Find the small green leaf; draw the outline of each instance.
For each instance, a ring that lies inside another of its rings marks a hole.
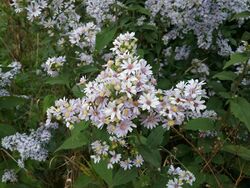
[[[100,51],[113,40],[117,30],[117,27],[110,27],[108,28],[104,28],[101,32],[96,35],[96,43],[95,48],[98,52]]]
[[[249,115],[250,109],[250,104],[246,99],[239,97],[230,101],[230,108],[234,116],[240,120],[242,122],[243,122],[250,132],[250,113]]]
[[[147,141],[147,145],[153,148],[154,148],[161,144],[163,140],[165,131],[164,128],[163,129],[160,125],[159,127],[155,128],[150,134],[148,137]]]
[[[185,129],[190,130],[210,130],[214,129],[214,123],[211,119],[203,118],[196,118],[198,119],[193,119],[187,122],[187,123],[184,127]]]
[[[222,151],[225,151],[238,156],[246,160],[250,160],[250,149],[247,148],[243,146],[237,145],[225,145],[224,147],[223,145]]]
[[[223,69],[227,69],[226,68],[237,63],[242,63],[248,60],[249,58],[249,56],[247,54],[243,53],[235,53],[230,56],[230,60],[227,62],[226,63],[223,68]]]
[[[230,71],[222,71],[224,72],[220,72],[214,75],[213,78],[218,78],[220,80],[231,80],[231,81],[235,79],[237,76],[234,72]]]
[[[137,175],[137,170],[135,169],[133,169],[125,171],[123,169],[119,169],[117,173],[116,172],[113,178],[113,186],[115,186],[125,184],[129,182],[134,180],[137,177],[138,173]]]

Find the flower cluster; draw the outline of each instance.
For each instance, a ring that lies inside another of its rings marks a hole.
[[[70,28],[74,28],[79,23],[80,17],[76,12],[75,7],[75,0],[63,1],[53,0],[49,1],[45,0],[28,0],[25,2],[23,1],[13,0],[11,5],[14,7],[16,13],[25,12],[27,13],[27,19],[31,21],[37,20],[38,22],[46,28],[55,28],[65,32],[69,30]]]
[[[245,11],[249,11],[249,1],[245,0],[217,0],[213,1],[209,0],[208,1],[198,0],[182,1],[164,0],[160,1],[154,0],[147,0],[145,3],[146,8],[150,9],[152,16],[153,20],[159,13],[163,21],[167,20],[172,26],[163,38],[166,45],[172,40],[178,37],[182,38],[186,34],[192,31],[197,38],[197,44],[199,48],[206,49],[210,48],[212,44],[213,40],[213,36],[214,32],[218,30],[220,25],[223,23],[235,13],[240,13]],[[217,43],[219,46],[219,55],[230,55],[228,54],[231,50],[227,40],[222,38],[222,36],[218,36]],[[224,51],[224,47],[226,47],[227,51]]]
[[[210,72],[209,71],[209,67],[202,61],[198,59],[193,59],[191,63],[192,65],[191,67],[193,68],[189,71],[194,74],[199,74],[201,77],[202,78],[205,80],[206,80],[206,77],[209,76]]]
[[[4,67],[1,67],[0,68],[0,96],[6,96],[10,95],[8,91],[6,89],[7,86],[10,86],[11,82],[12,79],[20,72],[21,68],[21,63],[16,61],[14,61],[6,67],[7,71],[3,71]]]
[[[235,73],[238,75],[242,74],[244,75],[244,79],[243,77],[241,84],[244,85],[250,85],[250,59],[248,59],[247,62],[243,63],[241,62],[234,64],[235,66],[235,70],[236,68]],[[234,53],[247,53],[245,52],[249,53],[250,51],[250,46],[247,41],[242,41],[242,43]]]
[[[16,173],[14,169],[5,169],[3,174],[2,177],[2,182],[4,183],[11,182],[9,183],[14,183],[18,181],[17,178],[17,177]]]
[[[116,148],[118,144],[124,149],[128,149],[128,146],[125,140],[121,138],[118,138],[114,136],[110,136],[109,140],[111,143],[111,148],[105,141],[101,142],[100,140],[97,140],[91,144],[91,147],[94,153],[95,154],[90,156],[94,161],[94,163],[99,163],[102,158],[104,158],[108,159],[107,169],[112,169],[114,164],[119,164],[122,169],[126,170],[131,169],[133,166],[138,168],[142,166],[144,161],[144,160],[140,154],[136,153],[132,154],[134,155],[134,159],[132,161],[129,157],[125,159],[121,149],[121,153],[117,153],[114,149]]]
[[[195,176],[189,171],[182,170],[180,167],[175,168],[173,165],[170,165],[170,167],[168,171],[168,173],[170,176],[174,176],[174,179],[170,179],[167,184],[167,188],[182,188],[185,182],[186,183],[192,186],[192,185],[195,180]]]
[[[11,151],[17,151],[20,155],[20,159],[18,159],[17,163],[20,168],[24,168],[24,164],[25,160],[30,159],[40,161],[45,161],[48,155],[48,152],[45,147],[48,142],[50,141],[51,137],[51,129],[53,129],[57,128],[57,124],[56,123],[45,126],[42,126],[35,130],[32,129],[29,135],[25,133],[20,133],[18,132],[13,135],[7,136],[3,138],[1,143],[2,147]]]
[[[60,57],[56,57],[48,58],[46,62],[41,65],[44,70],[49,76],[54,77],[58,76],[59,73],[61,69],[66,61],[65,56],[58,56]]]
[[[120,1],[112,0],[86,0],[85,3],[86,7],[86,11],[88,14],[90,16],[95,19],[96,23],[100,26],[104,24],[106,22],[113,22],[116,20],[116,16],[120,13],[117,10],[117,6],[123,6],[121,2]]]
[[[113,43],[114,47],[111,49],[116,59],[107,61],[105,70],[100,73],[95,80],[86,83],[84,90],[85,97],[76,99],[61,99],[55,102],[55,106],[50,107],[47,111],[47,118],[46,123],[50,124],[54,119],[59,120],[63,120],[67,127],[72,128],[74,124],[82,120],[86,121],[90,120],[96,127],[101,129],[105,127],[108,133],[118,138],[124,138],[138,126],[133,122],[137,119],[141,122],[142,126],[148,129],[152,129],[161,124],[164,128],[169,128],[174,125],[181,125],[186,118],[190,117],[190,113],[198,114],[206,108],[204,98],[206,97],[206,93],[202,86],[206,83],[195,80],[190,80],[186,82],[183,81],[177,84],[175,88],[165,91],[155,88],[156,81],[153,76],[151,66],[143,59],[136,56],[137,40],[134,36],[134,33],[126,33],[118,36]],[[107,146],[99,141],[92,145],[95,152],[95,162],[99,161],[101,155],[111,155]],[[133,163],[126,161],[126,165]],[[98,151],[95,149],[98,145]],[[98,153],[99,151],[105,153]]]

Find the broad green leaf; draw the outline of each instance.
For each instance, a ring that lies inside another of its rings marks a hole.
[[[250,160],[250,149],[243,146],[237,145],[225,145],[224,147],[223,145],[222,151],[225,151],[238,156],[246,160]]]
[[[28,100],[22,97],[12,96],[2,96],[4,97],[0,97],[0,109],[11,109],[17,107],[17,106],[25,104],[25,102]]]
[[[99,161],[101,162],[94,164],[96,163],[92,163],[92,167],[93,167],[95,171],[101,178],[102,179],[109,185],[111,186],[113,181],[112,174],[112,170],[107,168],[107,162],[105,161]]]
[[[164,136],[165,131],[164,128],[163,128],[160,126],[156,128],[152,130],[152,131],[148,137],[147,141],[147,145],[153,148],[157,147],[158,146],[162,143]]]
[[[184,127],[185,129],[190,130],[210,130],[214,129],[214,123],[211,119],[203,118],[196,118],[198,119],[193,119],[187,122],[187,123]]]
[[[230,56],[230,60],[227,62],[226,63],[223,68],[223,69],[227,69],[226,68],[237,63],[242,63],[248,60],[249,58],[249,56],[247,54],[243,53],[235,53]]]
[[[87,144],[88,144],[88,140],[87,131],[85,131],[88,127],[89,126],[89,122],[86,122],[84,121],[77,124],[75,124],[73,129],[71,129],[71,136],[64,141],[63,143],[55,152],[62,150],[69,149],[73,149],[81,147]]]
[[[152,149],[144,145],[142,145],[138,147],[139,152],[143,157],[144,160],[148,162],[154,166],[158,168],[159,166],[160,168],[161,162],[161,157],[160,152],[156,149]]]
[[[110,27],[108,28],[104,28],[101,32],[96,35],[96,43],[95,48],[98,52],[100,51],[113,40],[117,30],[117,27]]]
[[[62,150],[71,149],[75,149],[83,146],[87,144],[88,142],[88,137],[87,137],[85,132],[79,132],[81,133],[71,135],[70,137],[66,139],[63,143],[55,152]]]
[[[237,76],[234,72],[230,71],[222,71],[224,72],[220,72],[214,75],[213,78],[218,78],[220,80],[234,80]]]
[[[230,108],[234,116],[237,118],[242,122],[243,122],[250,132],[250,104],[246,99],[238,97],[230,101]]]
[[[137,171],[134,167],[133,169],[124,171],[123,169],[119,169],[117,173],[116,172],[113,178],[113,186],[115,186],[125,184],[129,182],[134,180],[137,177],[138,173],[137,175]]]

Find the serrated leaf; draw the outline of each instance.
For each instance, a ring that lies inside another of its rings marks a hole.
[[[95,48],[98,52],[100,51],[113,40],[117,30],[117,27],[110,27],[108,28],[104,28],[101,32],[96,35],[96,43]]]
[[[125,184],[129,182],[134,180],[137,177],[138,173],[137,175],[137,170],[135,169],[133,169],[125,171],[123,169],[119,169],[117,173],[116,172],[113,178],[113,186],[115,186]]]
[[[240,121],[244,123],[248,130],[250,131],[250,104],[246,99],[238,97],[238,98],[235,99],[230,101],[230,108],[234,116],[240,120]]]
[[[214,75],[213,78],[218,78],[220,80],[234,80],[237,76],[234,72],[230,71],[222,71],[224,72],[220,72]]]
[[[230,60],[227,62],[226,63],[223,68],[223,69],[227,69],[226,68],[237,63],[242,63],[248,60],[249,58],[249,56],[247,54],[243,53],[235,53],[230,56]]]
[[[225,145],[224,147],[223,145],[222,151],[225,151],[238,156],[246,160],[250,160],[250,149],[243,146],[237,145]]]
[[[165,131],[164,128],[163,128],[160,126],[156,128],[152,130],[152,131],[148,137],[147,141],[147,145],[153,148],[154,148],[161,144],[163,140]]]
[[[214,129],[214,123],[211,119],[203,118],[196,118],[198,119],[193,119],[187,122],[187,123],[184,127],[185,129],[190,130],[210,130]]]

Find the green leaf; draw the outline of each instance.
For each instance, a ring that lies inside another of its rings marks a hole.
[[[147,141],[147,145],[153,148],[154,148],[161,144],[163,140],[165,131],[164,128],[163,129],[160,125],[159,127],[155,128],[150,134],[148,137]]]
[[[185,129],[190,130],[210,130],[214,129],[214,123],[211,119],[203,118],[196,118],[198,119],[193,119],[187,122],[187,123],[184,127]]]
[[[82,66],[76,69],[78,70],[75,70],[79,73],[83,74],[90,73],[99,72],[100,70],[99,71],[98,67],[91,65],[84,65],[86,66]]]
[[[113,180],[113,186],[115,186],[125,184],[131,181],[132,181],[136,178],[138,174],[137,175],[137,171],[135,168],[130,170],[124,171],[123,169],[119,169],[117,173],[114,175]]]
[[[80,88],[81,86],[76,85],[71,89],[73,94],[74,94],[74,96],[78,98],[82,98],[84,95],[84,94],[81,90]]]
[[[53,105],[56,99],[57,99],[56,96],[52,95],[48,95],[44,97],[42,104],[43,114],[47,111],[48,108]]]
[[[61,146],[54,152],[56,152],[61,150],[72,149],[78,148],[88,144],[88,140],[89,140],[87,135],[87,131],[84,131],[88,126],[89,125],[88,122],[81,122],[81,123],[74,125],[74,127],[71,131],[71,136],[65,140]]]
[[[25,104],[25,103],[27,100],[26,98],[14,96],[2,96],[4,97],[0,97],[0,109],[11,109],[17,107],[17,106]]]
[[[107,168],[107,162],[105,161],[100,161],[100,162],[96,164],[94,163],[92,163],[92,166],[96,172],[101,178],[102,179],[109,185],[111,186],[112,184],[113,179],[112,176],[112,170]]]
[[[220,80],[231,80],[231,81],[235,79],[237,76],[234,72],[230,71],[222,71],[224,72],[220,72],[214,75],[213,78],[218,78]]]
[[[2,138],[6,136],[12,135],[12,134],[16,133],[16,131],[14,127],[10,125],[2,124],[0,124],[0,138]]]
[[[92,184],[93,180],[91,177],[81,174],[76,180],[74,183],[73,188],[82,188],[87,187],[91,182]]]
[[[247,148],[243,146],[237,145],[225,145],[224,147],[223,145],[222,151],[225,151],[238,156],[246,160],[250,160],[250,149]]]
[[[242,40],[246,41],[250,40],[250,32],[245,31],[242,36],[241,39]]]
[[[100,51],[113,40],[117,30],[117,27],[110,27],[108,28],[104,28],[101,32],[96,35],[96,43],[95,48],[98,52]]]
[[[246,99],[239,97],[230,101],[230,108],[234,116],[240,120],[242,122],[243,122],[250,132],[250,113],[249,115],[250,109],[250,104]]]
[[[241,63],[246,61],[250,58],[249,57],[247,54],[243,53],[235,53],[230,56],[230,60],[227,62],[226,63],[223,68],[223,69],[227,69],[226,68],[237,63]]]
[[[142,6],[138,5],[134,5],[127,8],[129,11],[135,11],[140,13],[143,14],[150,16],[151,14],[149,10]]]
[[[86,135],[86,133],[78,133],[80,134],[70,136],[69,138],[65,140],[61,146],[57,149],[56,150],[55,152],[62,150],[71,149],[75,149],[83,146],[87,144],[88,143],[88,139]]]
[[[160,152],[156,149],[152,149],[144,145],[140,145],[138,148],[140,154],[143,156],[144,160],[148,162],[154,166],[158,168],[160,167],[161,163],[161,157]]]
[[[245,18],[250,16],[250,12],[248,11],[243,11],[245,12],[241,12],[234,15],[231,20],[240,19],[241,18]]]
[[[56,77],[52,77],[47,79],[45,83],[52,85],[67,85],[65,86],[69,87],[70,78],[68,74],[64,74],[60,75]]]

